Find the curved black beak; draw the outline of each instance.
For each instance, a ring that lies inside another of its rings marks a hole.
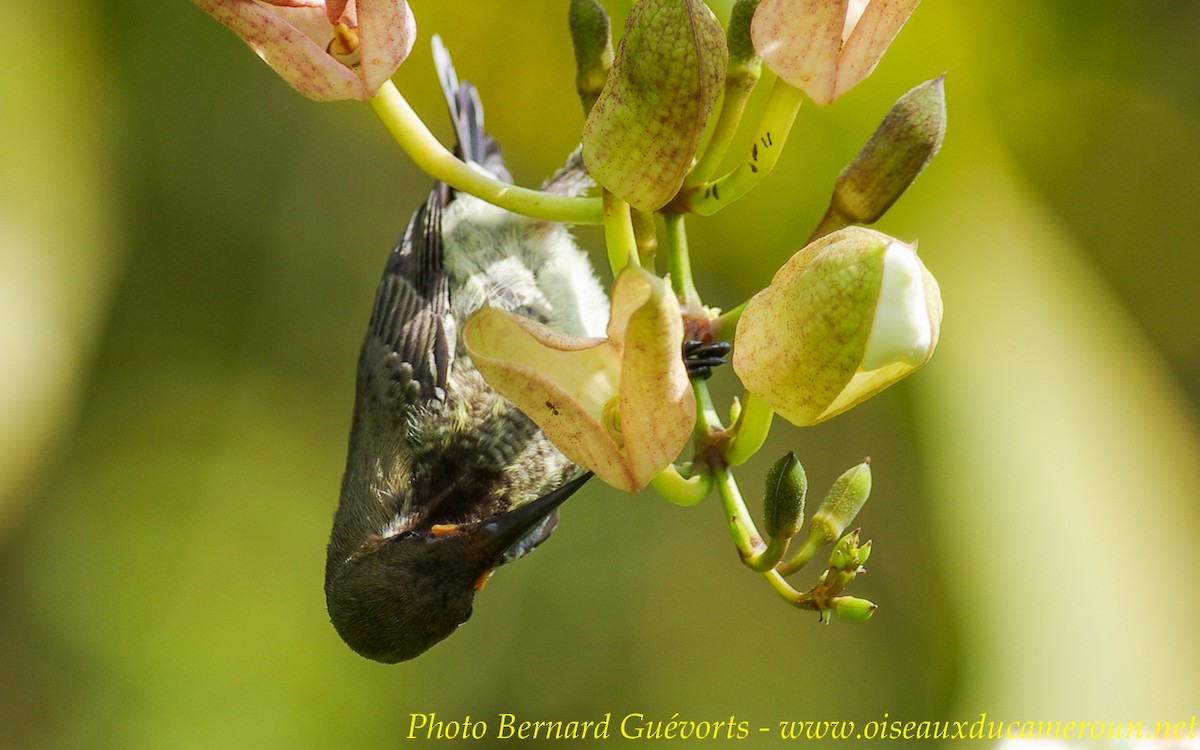
[[[552,491],[526,504],[483,520],[470,532],[477,550],[496,565],[504,561],[505,553],[516,544],[521,541],[589,480],[594,475],[590,472],[584,472]]]

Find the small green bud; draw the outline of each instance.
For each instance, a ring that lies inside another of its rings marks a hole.
[[[846,543],[851,538],[848,534],[839,544],[835,546],[830,555],[828,562],[828,566],[830,570],[840,572],[858,567],[854,564],[853,556]]]
[[[857,564],[861,567],[866,563],[870,556],[872,548],[872,543],[870,540],[860,545],[857,551],[856,558]]]
[[[757,67],[761,65],[761,58],[754,47],[751,36],[751,22],[754,14],[761,0],[736,0],[731,11],[727,34],[727,42],[730,67],[751,66]]]
[[[859,559],[858,530],[854,528],[853,532],[847,534],[840,539],[829,554],[829,570],[827,574],[827,581],[833,581],[835,577],[844,577],[845,581],[840,582],[842,586],[851,581],[854,576],[862,566],[863,560]],[[841,574],[849,574],[846,576],[841,576]]]
[[[731,424],[736,424],[742,414],[743,408],[742,404],[739,398],[734,396],[730,405],[729,422]]]
[[[610,19],[601,5],[595,0],[570,0],[569,21],[577,69],[576,85],[585,113],[589,112],[602,90],[613,61]]]
[[[832,599],[833,611],[842,620],[853,622],[863,622],[871,618],[877,606],[868,600],[850,596],[840,596]]]
[[[855,159],[842,171],[837,179],[830,208],[850,223],[871,224],[878,220],[895,202],[924,169],[940,149],[946,127],[946,113],[943,75],[912,88],[898,100]]]
[[[803,520],[807,481],[805,471],[793,452],[789,452],[772,466],[766,477],[766,486],[763,503],[764,513],[764,529],[771,538],[790,539],[798,532]]]
[[[871,486],[871,474],[868,459],[844,473],[836,480],[819,508],[811,520],[809,536],[810,540],[817,536],[818,546],[829,543],[841,536],[846,527],[852,522],[869,497]],[[845,568],[843,565],[834,565],[831,559],[831,567]],[[854,546],[857,546],[857,535],[854,535]],[[843,549],[840,543],[838,549]]]
[[[589,172],[599,184],[638,210],[654,212],[675,197],[693,161],[703,133],[724,84],[728,54],[722,27],[702,0],[640,0],[632,8],[609,75],[587,119],[582,138],[582,155]]]

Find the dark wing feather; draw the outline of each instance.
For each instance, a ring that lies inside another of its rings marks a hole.
[[[444,269],[443,211],[457,196],[444,184],[439,182],[412,218],[405,233],[391,253],[378,289],[360,364],[360,395],[367,396],[363,407],[372,410],[383,407],[385,413],[397,418],[416,400],[443,400],[454,353],[456,331],[450,311],[449,279]],[[477,162],[503,180],[510,180],[497,143],[483,132],[483,113],[476,89],[468,82],[459,83],[453,64],[440,38],[433,38],[433,59],[451,115],[458,143],[454,149],[462,158]]]
[[[432,40],[433,58],[435,66],[452,119],[457,140],[455,152],[462,159],[478,163],[499,179],[508,182],[513,181],[506,167],[498,144],[484,132],[483,108],[476,89],[469,81],[460,83],[451,59],[440,38],[435,35]]]
[[[403,237],[391,253],[378,288],[368,330],[367,347],[382,347],[396,365],[407,364],[411,370],[411,377],[420,387],[422,399],[442,399],[454,353],[454,327],[450,312],[449,283],[444,267],[444,250],[441,219],[443,208],[448,198],[445,186],[439,184],[413,216]]]

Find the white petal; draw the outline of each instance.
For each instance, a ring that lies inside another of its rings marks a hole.
[[[871,371],[896,363],[903,363],[916,366],[927,360],[933,345],[933,335],[926,298],[922,265],[913,249],[906,244],[893,241],[885,251],[881,289],[870,333],[861,364],[862,370]]]

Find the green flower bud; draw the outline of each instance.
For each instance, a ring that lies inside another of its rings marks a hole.
[[[851,227],[823,236],[797,253],[777,272],[771,284],[748,302],[736,329],[733,367],[746,388],[787,420],[799,426],[813,425],[839,414],[920,368],[932,355],[937,342],[943,308],[937,283],[920,260],[913,247],[871,229]]]
[[[840,596],[832,599],[831,603],[833,611],[840,619],[852,622],[863,622],[869,620],[878,606],[867,600],[849,596]]]
[[[866,563],[870,556],[872,548],[872,542],[869,540],[858,547],[855,561],[860,568]]]
[[[844,223],[871,224],[878,220],[894,203],[923,170],[940,148],[947,127],[943,75],[912,89],[899,99],[856,158],[842,171],[837,179],[830,209],[845,219]]]
[[[791,539],[798,532],[802,523],[807,485],[807,479],[803,468],[793,452],[789,452],[772,466],[767,475],[763,504],[764,510],[764,529],[771,538]]]
[[[702,0],[640,0],[631,11],[607,81],[588,116],[582,139],[584,163],[597,182],[636,209],[652,213],[675,197],[693,161],[703,132],[723,86],[728,56],[722,27]]]
[[[576,63],[576,85],[585,112],[589,112],[602,90],[613,62],[613,52],[610,21],[608,15],[596,0],[570,0],[569,21]]]
[[[837,576],[836,574],[843,572],[849,569],[856,569],[853,552],[850,548],[852,541],[852,534],[842,538],[829,555],[828,565],[829,569],[835,573],[825,575],[827,580],[834,580]]]
[[[871,489],[871,476],[869,461],[864,461],[841,475],[834,483],[810,522],[809,540],[817,542],[819,547],[839,538],[848,525],[852,522],[867,500]],[[852,566],[857,567],[862,561],[855,560],[857,547],[857,533],[846,536],[834,551],[840,550],[848,556],[836,566],[831,558],[830,567],[842,569]]]
[[[749,65],[758,66],[761,62],[761,57],[754,48],[751,36],[751,22],[754,14],[761,0],[736,0],[731,11],[730,20],[728,25],[727,40],[730,67]]]

